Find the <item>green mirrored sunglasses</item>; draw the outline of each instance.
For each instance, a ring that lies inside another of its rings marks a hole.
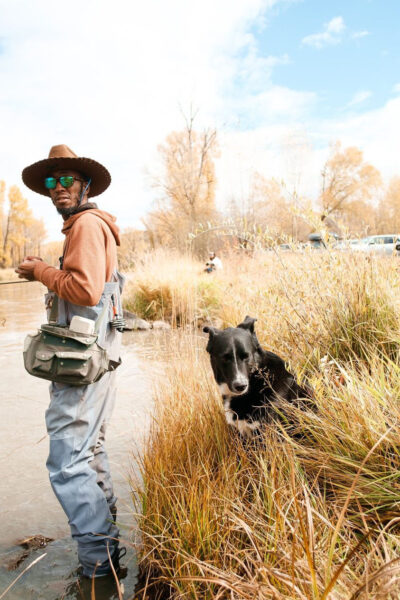
[[[55,189],[57,184],[57,181],[59,181],[62,187],[67,188],[71,187],[73,185],[74,181],[79,181],[84,182],[84,180],[73,176],[62,176],[57,178],[53,177],[49,177],[45,178],[45,181],[44,181],[46,189]]]

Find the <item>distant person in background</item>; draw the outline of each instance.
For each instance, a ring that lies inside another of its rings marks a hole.
[[[220,258],[216,256],[215,252],[210,252],[209,256],[209,260],[206,264],[205,272],[210,273],[216,270],[222,270],[223,268],[222,262]]]

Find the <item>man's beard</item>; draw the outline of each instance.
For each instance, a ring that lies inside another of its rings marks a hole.
[[[78,206],[76,204],[76,206],[61,208],[56,207],[57,212],[63,216],[68,217],[83,211],[93,209],[97,209],[98,207],[96,203],[92,202],[87,202],[84,204],[82,204]]]
[[[77,206],[73,206],[71,207],[56,207],[57,212],[63,216],[66,217],[70,216],[74,214],[78,208]]]

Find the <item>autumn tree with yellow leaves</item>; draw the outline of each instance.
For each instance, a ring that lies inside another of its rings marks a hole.
[[[15,266],[22,260],[25,255],[32,254],[39,255],[42,244],[47,235],[43,221],[34,218],[26,198],[24,198],[19,188],[15,185],[10,187],[8,193],[8,211],[6,212],[5,192],[6,188],[4,181],[0,182],[0,268]]]
[[[372,165],[364,161],[362,151],[356,147],[342,148],[338,141],[333,146],[329,157],[322,170],[322,175],[320,199],[320,203],[322,210],[322,220],[329,216],[340,221],[348,230],[362,234],[369,233],[375,229],[375,221],[377,201],[373,202],[382,186],[382,180],[379,171]]]
[[[297,183],[292,184],[272,178],[268,179],[259,173],[255,173],[246,202],[242,203],[241,215],[251,229],[257,228],[265,230],[277,241],[287,238],[305,242],[311,232],[333,232],[337,234],[365,235],[375,233],[379,226],[379,199],[382,195],[382,181],[379,171],[372,165],[364,161],[362,151],[354,147],[342,148],[339,142],[332,146],[331,152],[322,170],[321,189],[318,201],[313,203],[311,199],[299,196]],[[390,215],[398,208],[400,221],[400,179],[396,188],[395,183],[388,194],[388,205],[392,207]],[[232,200],[229,213],[237,215],[241,212]]]
[[[278,181],[272,178],[268,179],[256,172],[253,179],[249,196],[247,211],[247,219],[252,227],[260,227],[270,233],[270,235],[276,239],[283,239],[287,238],[298,239],[306,239],[307,235],[310,231],[310,227],[301,215],[301,211],[292,194],[288,194],[283,181]]]
[[[154,182],[161,194],[153,210],[145,220],[147,231],[146,243],[154,247],[161,245],[186,250],[192,238],[191,247],[198,254],[203,254],[211,241],[214,249],[232,238],[232,224],[243,230],[269,232],[271,239],[278,240],[289,239],[306,241],[310,232],[333,232],[338,235],[363,236],[379,233],[400,231],[400,177],[394,178],[385,190],[379,170],[364,159],[362,151],[356,147],[343,147],[339,141],[334,144],[321,172],[320,191],[316,199],[304,198],[299,193],[298,182],[302,173],[297,167],[295,183],[280,181],[255,172],[248,195],[239,201],[233,197],[223,214],[218,214],[215,205],[215,192],[216,182],[214,160],[218,154],[215,130],[194,131],[192,118],[187,120],[184,130],[171,133],[159,148],[160,155],[164,169],[163,175]]]
[[[400,177],[396,176],[391,179],[378,207],[378,228],[377,233],[400,233]]]
[[[189,235],[201,224],[213,220],[216,214],[215,203],[215,190],[216,182],[214,160],[217,155],[217,140],[216,131],[208,129],[201,132],[195,131],[193,127],[194,116],[186,121],[185,130],[171,133],[159,148],[160,155],[164,169],[163,175],[155,180],[155,187],[161,191],[161,196],[156,203],[156,207],[145,220],[145,224],[150,236],[155,243],[174,247],[183,250],[188,247]],[[198,253],[202,249],[195,243],[194,251]]]

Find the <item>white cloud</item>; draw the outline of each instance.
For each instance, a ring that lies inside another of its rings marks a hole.
[[[370,32],[366,30],[360,30],[362,31],[357,31],[352,34],[351,37],[354,39],[358,39],[363,38],[371,34],[370,33]]]
[[[400,153],[400,96],[390,100],[382,107],[356,115],[351,115],[343,119],[335,119],[320,123],[319,130],[320,139],[341,140],[344,146],[357,145],[364,153],[365,158],[377,167],[386,179],[399,174],[398,157]]]
[[[345,25],[342,17],[341,16],[333,18],[329,23],[328,23],[326,28],[329,33],[334,34],[339,34],[345,29]]]
[[[393,88],[393,92],[397,94],[400,93],[400,83],[396,83],[398,84],[395,84]]]
[[[257,94],[251,94],[241,97],[234,102],[232,107],[235,114],[242,115],[243,121],[250,127],[260,128],[266,125],[274,124],[278,125],[282,122],[287,125],[294,124],[311,110],[316,101],[316,97],[314,93],[310,92],[303,92],[292,90],[288,88],[274,85]]]
[[[325,46],[330,45],[339,44],[342,40],[342,35],[346,27],[342,16],[332,18],[329,22],[324,25],[322,32],[309,35],[302,39],[302,44],[312,46],[319,49]]]
[[[66,143],[78,153],[95,158],[107,166],[113,177],[112,187],[98,200],[100,206],[116,215],[121,227],[135,226],[150,207],[154,194],[145,175],[146,168],[151,172],[157,168],[157,147],[171,130],[182,127],[180,107],[187,111],[191,103],[200,109],[197,126],[218,126],[221,151],[217,166],[219,204],[231,195],[244,196],[255,168],[269,177],[290,179],[301,175],[301,193],[316,196],[320,170],[331,140],[341,139],[344,145],[358,145],[386,177],[398,171],[397,157],[400,152],[400,96],[380,109],[339,120],[318,120],[314,115],[320,99],[311,91],[301,91],[273,84],[272,70],[289,62],[290,56],[260,56],[251,29],[278,0],[204,0],[197,2],[152,0],[142,3],[119,0],[111,4],[105,0],[69,0],[69,14],[75,17],[66,25],[63,4],[47,0],[32,4],[25,0],[0,0],[2,52],[0,56],[0,118],[2,142],[0,146],[0,179],[19,184],[22,167],[46,156],[52,144]],[[49,201],[24,188],[36,216],[43,216],[52,239],[60,237],[61,221]],[[345,29],[342,17],[336,17],[327,25],[325,33],[339,39]]]
[[[348,104],[348,106],[352,106],[360,104],[364,102],[369,98],[372,96],[372,92],[367,90],[363,90],[365,91],[360,91],[356,93]]]
[[[0,0],[1,29],[4,51],[0,56],[0,118],[2,137],[0,152],[1,177],[11,184],[20,182],[20,173],[23,167],[46,156],[52,144],[67,143],[75,152],[97,159],[108,167],[113,177],[113,184],[98,203],[118,216],[121,226],[136,224],[149,206],[154,195],[143,175],[145,167],[152,168],[158,145],[170,131],[182,126],[181,107],[187,111],[191,103],[200,108],[197,126],[230,123],[234,117],[227,109],[226,96],[236,79],[247,80],[248,89],[263,89],[268,86],[272,68],[279,62],[286,62],[287,57],[258,57],[253,38],[249,33],[250,28],[266,11],[280,0],[205,0],[198,2],[151,0],[139,3],[122,0],[112,3],[105,0],[70,0],[66,18],[64,4],[46,0],[34,5],[26,0],[15,0],[11,5],[5,0]],[[52,237],[59,237],[60,223],[48,202],[25,188],[25,192],[36,215],[43,216]]]
[[[321,169],[328,155],[331,143],[338,140],[342,142],[343,147],[356,146],[363,151],[365,159],[379,169],[386,182],[399,173],[398,158],[400,151],[400,97],[396,97],[378,109],[366,111],[361,114],[350,114],[344,118],[318,119],[303,115],[301,119],[292,123],[268,124],[254,130],[227,133],[222,138],[221,147],[222,151],[217,173],[219,180],[220,197],[228,199],[234,197],[239,200],[246,199],[254,171],[258,171],[268,178],[284,179],[290,188],[295,182],[300,196],[314,200],[318,197]]]

